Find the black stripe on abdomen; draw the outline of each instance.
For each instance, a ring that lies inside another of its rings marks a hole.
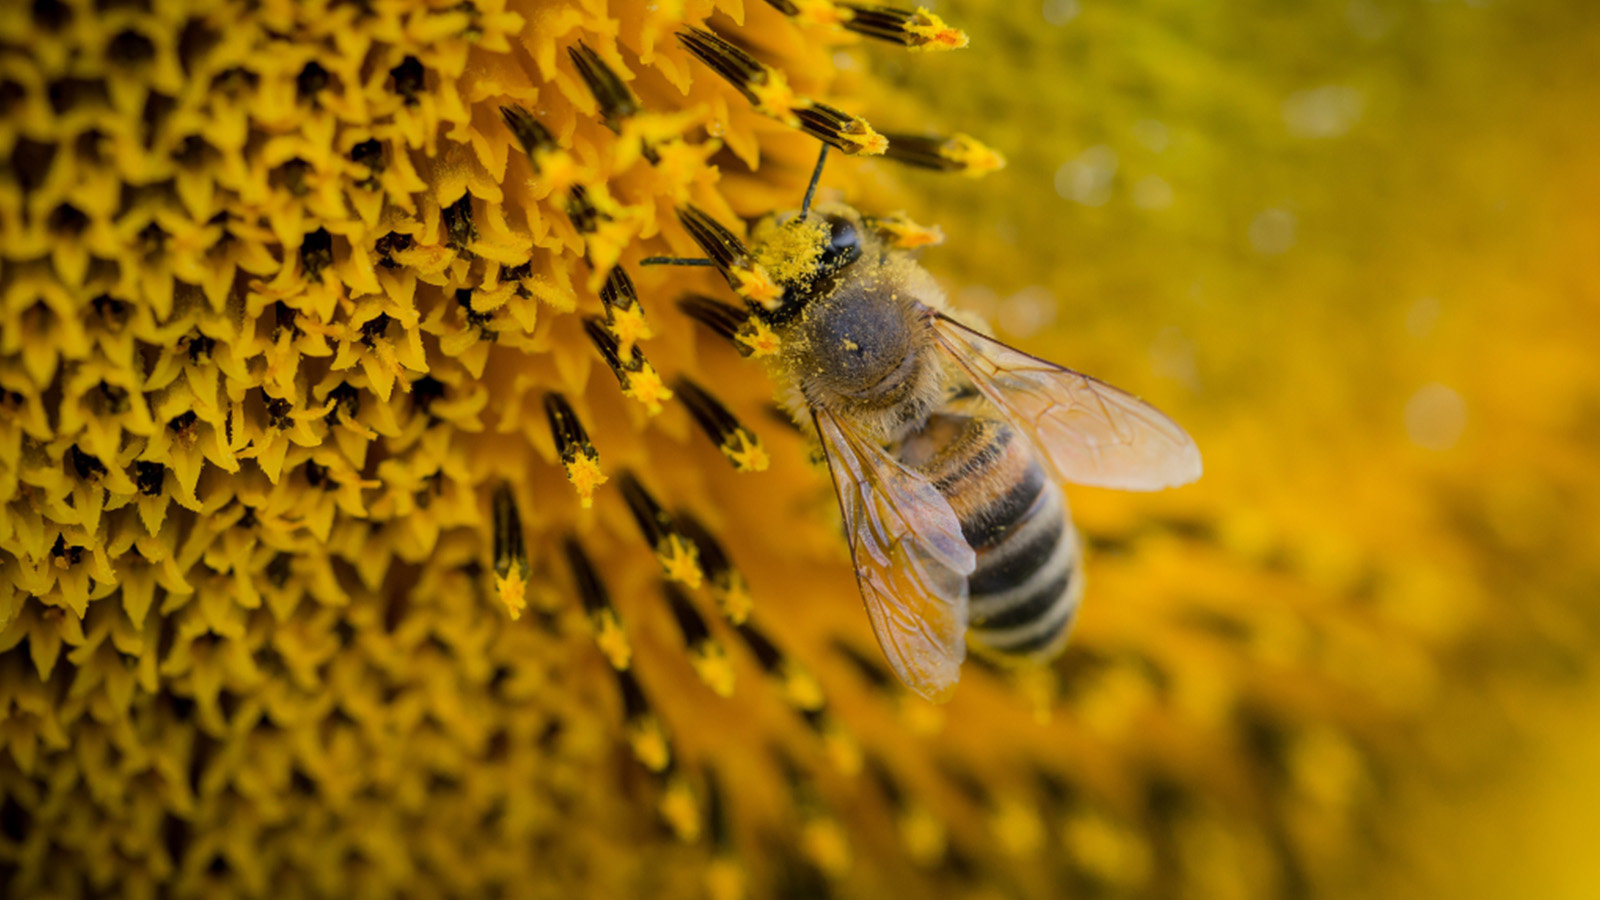
[[[1044,473],[1038,463],[1029,466],[1025,476],[1002,495],[975,510],[960,522],[964,539],[976,550],[983,550],[998,543],[1025,520],[1039,498],[1046,484]]]

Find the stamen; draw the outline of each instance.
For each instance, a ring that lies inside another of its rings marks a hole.
[[[820,686],[811,675],[775,646],[759,628],[749,621],[735,627],[737,632],[765,671],[779,682],[786,700],[801,713],[815,713],[821,711],[825,704],[825,699]]]
[[[599,223],[603,220],[609,220],[610,216],[596,208],[583,185],[575,185],[570,186],[566,211],[574,227],[580,234],[588,235],[597,231]]]
[[[958,49],[967,46],[969,39],[961,30],[949,27],[937,16],[920,6],[915,12],[888,7],[851,4],[839,4],[854,14],[841,23],[845,29],[868,37],[899,44],[913,50],[943,50]]]
[[[645,257],[639,262],[642,266],[665,265],[700,267],[715,267],[716,263],[712,260],[704,258],[692,258],[659,256]]]
[[[698,546],[679,530],[673,518],[643,487],[631,473],[625,472],[618,478],[623,495],[646,541],[650,546],[668,579],[684,584],[691,589],[698,589],[703,579]]]
[[[725,619],[731,624],[737,626],[746,623],[753,604],[748,583],[744,576],[732,563],[726,552],[699,520],[686,512],[680,511],[675,518],[679,528],[698,548],[701,567],[709,578],[709,589]]]
[[[617,377],[625,395],[642,403],[649,415],[659,414],[663,403],[674,395],[663,383],[659,375],[636,347],[631,348],[631,352],[625,359],[621,354],[618,340],[597,317],[591,317],[584,320],[585,330]]]
[[[711,634],[704,620],[680,587],[667,581],[661,586],[682,635],[693,667],[699,677],[717,696],[726,698],[732,695],[734,686],[734,672],[725,649]]]
[[[743,357],[750,355],[749,349],[736,343],[736,337],[740,330],[751,317],[749,312],[701,294],[687,294],[679,299],[677,305],[683,313],[736,345]]]
[[[738,861],[737,848],[732,839],[732,827],[720,781],[715,770],[708,766],[703,771],[703,780],[706,799],[705,819],[707,824],[712,854],[705,871],[703,881],[706,896],[715,900],[744,897],[748,894],[746,872]]]
[[[607,324],[619,344],[619,357],[630,357],[637,342],[652,337],[654,333],[645,319],[632,280],[619,264],[611,269],[601,289],[601,298],[607,311]]]
[[[675,391],[685,404],[704,432],[740,472],[764,471],[768,467],[769,458],[758,437],[746,428],[714,397],[686,377],[680,377],[675,384]]]
[[[552,434],[568,478],[577,491],[582,508],[592,508],[594,489],[609,479],[601,472],[598,454],[587,433],[567,400],[559,393],[545,394],[544,404]]]
[[[631,645],[623,628],[620,616],[612,604],[608,593],[588,557],[576,540],[569,538],[564,541],[565,554],[578,590],[579,597],[589,621],[597,644],[614,669],[623,672],[631,665]]]
[[[743,242],[730,231],[707,214],[693,206],[683,206],[678,211],[678,217],[690,235],[722,272],[732,288],[742,296],[771,310],[781,305],[782,288],[775,283],[765,269],[751,259]]]
[[[603,122],[614,132],[620,134],[624,120],[638,114],[641,109],[640,103],[626,84],[599,56],[596,52],[581,41],[576,46],[567,48],[569,55],[587,86],[598,102]]]
[[[842,828],[829,807],[814,777],[807,773],[781,748],[774,746],[773,751],[783,775],[783,781],[791,786],[791,801],[800,820],[800,836],[799,849],[803,857],[829,877],[837,880],[846,874],[852,862],[849,843]]]
[[[947,137],[903,134],[883,134],[888,143],[884,154],[889,158],[905,164],[939,171],[956,172],[972,177],[979,177],[1004,168],[1006,161],[1001,154],[965,134],[959,133]]]
[[[519,619],[527,604],[526,595],[530,570],[520,516],[511,487],[502,483],[495,491],[492,500],[494,585],[497,596],[506,607],[511,619]]]
[[[797,112],[801,129],[812,136],[829,144],[847,155],[880,155],[885,153],[889,144],[886,138],[877,132],[864,120],[822,103],[814,103]]]
[[[699,838],[703,826],[698,802],[693,786],[682,772],[672,772],[668,777],[657,810],[681,842],[692,843]]]
[[[498,107],[502,118],[527,155],[534,163],[536,171],[539,167],[540,157],[546,154],[558,152],[560,148],[554,137],[546,127],[535,119],[532,114],[520,106],[507,105]]]
[[[624,728],[627,739],[636,759],[650,771],[660,773],[668,769],[672,756],[670,746],[663,726],[652,711],[639,683],[629,670],[617,670],[617,676],[624,707]]]
[[[920,866],[928,867],[936,864],[944,857],[948,842],[948,834],[943,824],[927,806],[912,799],[894,777],[886,763],[875,756],[868,760],[867,768],[882,791],[894,816],[901,843],[912,860]]]
[[[745,96],[756,110],[793,127],[799,124],[795,114],[812,105],[812,101],[793,93],[782,72],[765,66],[749,54],[708,30],[690,27],[677,33],[680,42],[694,55],[720,75]]]
[[[926,227],[912,221],[903,213],[896,213],[888,216],[868,217],[863,224],[875,231],[893,247],[899,249],[913,249],[941,244],[945,238],[939,226]]]

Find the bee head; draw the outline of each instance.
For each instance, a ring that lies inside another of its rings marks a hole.
[[[817,209],[803,219],[796,212],[766,220],[757,229],[753,251],[755,258],[785,291],[776,308],[754,310],[771,325],[783,325],[795,320],[816,298],[825,297],[837,287],[844,272],[861,258],[863,251],[863,227],[858,213],[839,204]]]

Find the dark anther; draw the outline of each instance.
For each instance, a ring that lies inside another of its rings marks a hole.
[[[320,228],[305,235],[300,250],[301,263],[308,279],[315,281],[320,280],[323,272],[333,262],[332,237],[326,229]]]
[[[383,143],[374,138],[355,144],[348,155],[352,162],[368,167],[375,174],[381,173],[385,167]]]
[[[209,362],[214,351],[215,345],[215,340],[202,334],[197,334],[187,338],[187,352],[192,364],[199,364]]]
[[[61,203],[50,214],[48,224],[50,231],[57,236],[70,237],[78,237],[87,227],[90,221],[86,215],[70,203]]]
[[[197,420],[197,414],[192,410],[188,410],[178,415],[169,420],[167,427],[175,433],[180,434],[185,434],[193,427]]]
[[[445,395],[445,385],[430,375],[426,375],[411,383],[411,393],[414,404],[422,412],[431,416],[431,406]]]
[[[165,472],[165,468],[162,463],[149,461],[136,461],[135,466],[135,482],[140,493],[146,496],[157,496],[161,493]]]
[[[161,253],[165,247],[167,236],[166,232],[155,223],[151,222],[138,232],[136,236],[136,244],[140,250],[148,256]]]
[[[495,573],[502,578],[507,578],[515,568],[523,579],[527,578],[529,571],[527,551],[520,514],[510,485],[503,483],[496,488],[492,500],[493,528],[493,558]]]
[[[186,168],[194,169],[204,165],[211,146],[198,135],[188,135],[181,143],[178,149],[174,151],[173,156],[174,160]]]
[[[32,19],[43,30],[52,32],[59,31],[72,19],[72,9],[60,0],[33,0],[30,11]]]
[[[305,160],[297,158],[289,160],[269,172],[269,183],[275,186],[281,187],[292,195],[298,197],[304,196],[310,191],[307,182],[312,166]]]
[[[327,398],[334,401],[332,408],[325,419],[331,424],[336,424],[342,419],[346,421],[354,421],[360,413],[360,390],[346,382],[344,382],[331,389]]]
[[[125,65],[138,65],[153,59],[155,55],[155,47],[150,38],[134,30],[123,30],[112,39],[107,48],[107,55],[112,61]]]
[[[98,386],[98,392],[106,406],[112,413],[119,414],[127,412],[130,408],[128,391],[124,388],[102,381]]]
[[[277,553],[267,566],[265,572],[269,583],[274,587],[281,589],[287,583],[292,571],[291,567],[292,561],[292,556],[285,553]]]
[[[362,342],[370,347],[376,339],[384,336],[388,327],[392,320],[387,314],[381,313],[364,323],[360,328]]]
[[[620,133],[624,120],[640,112],[640,104],[626,84],[599,56],[596,52],[580,41],[577,46],[568,48],[568,53],[586,84],[598,102],[603,122],[614,132]]]
[[[56,561],[69,565],[75,565],[82,559],[83,547],[66,544],[64,536],[59,534],[51,550],[51,555]]]
[[[425,90],[425,69],[416,57],[407,55],[399,64],[389,71],[394,84],[394,92],[400,95],[408,106],[415,105],[419,102],[417,96]]]
[[[294,309],[281,300],[274,302],[273,311],[273,337],[275,341],[287,328],[295,338],[305,333],[298,327],[298,315]]]
[[[307,483],[310,487],[319,488],[323,487],[328,478],[329,468],[309,459],[304,465],[304,473]]]
[[[539,153],[556,151],[560,147],[548,129],[534,118],[528,111],[518,106],[500,106],[500,112],[504,121],[537,169],[537,157]]]
[[[473,221],[471,193],[464,193],[459,199],[442,210],[443,217],[447,233],[447,243],[457,249],[464,249],[479,237]]]
[[[67,452],[67,457],[80,479],[91,481],[97,480],[107,474],[107,470],[104,464],[95,456],[85,453],[76,445],[72,445]]]
[[[44,181],[51,167],[57,151],[57,144],[37,142],[25,137],[19,137],[13,146],[9,162],[9,166],[24,194],[30,193]]]
[[[379,257],[380,264],[391,269],[396,268],[400,265],[393,258],[393,254],[411,248],[412,240],[409,235],[396,232],[389,232],[376,240],[374,248]]]
[[[751,316],[748,311],[700,294],[690,294],[678,299],[678,305],[681,311],[725,338],[732,341]],[[750,351],[742,345],[736,344],[747,356]]]
[[[292,423],[290,415],[294,407],[290,400],[283,398],[276,398],[268,396],[266,400],[266,409],[268,414],[270,426],[276,429],[282,429],[290,427]]]
[[[317,94],[328,87],[330,76],[326,69],[315,61],[310,61],[302,69],[296,79],[297,99],[302,102],[315,102]]]

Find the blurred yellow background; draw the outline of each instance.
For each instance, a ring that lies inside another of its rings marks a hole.
[[[980,51],[889,61],[889,80],[926,105],[901,123],[878,111],[881,127],[909,126],[927,114],[971,129],[1009,155],[1009,169],[982,182],[902,175],[914,214],[943,224],[950,241],[926,258],[963,306],[979,309],[1018,345],[1120,383],[1164,407],[1196,435],[1207,457],[1207,478],[1180,497],[1151,499],[1150,514],[1192,519],[1220,542],[1438,649],[1433,660],[1389,668],[1410,646],[1368,647],[1379,690],[1419,713],[1408,733],[1417,771],[1378,806],[1396,836],[1392,888],[1405,895],[1587,897],[1600,893],[1600,867],[1590,850],[1600,833],[1592,768],[1600,759],[1600,700],[1591,679],[1600,576],[1600,173],[1595,142],[1600,135],[1600,4],[1553,0],[1320,0],[1308,3],[1054,0],[1013,4],[957,1],[936,8],[968,29]],[[1122,527],[1099,496],[1072,495],[1092,542]],[[1235,598],[1242,606],[1274,606],[1284,596],[1267,590]]]

